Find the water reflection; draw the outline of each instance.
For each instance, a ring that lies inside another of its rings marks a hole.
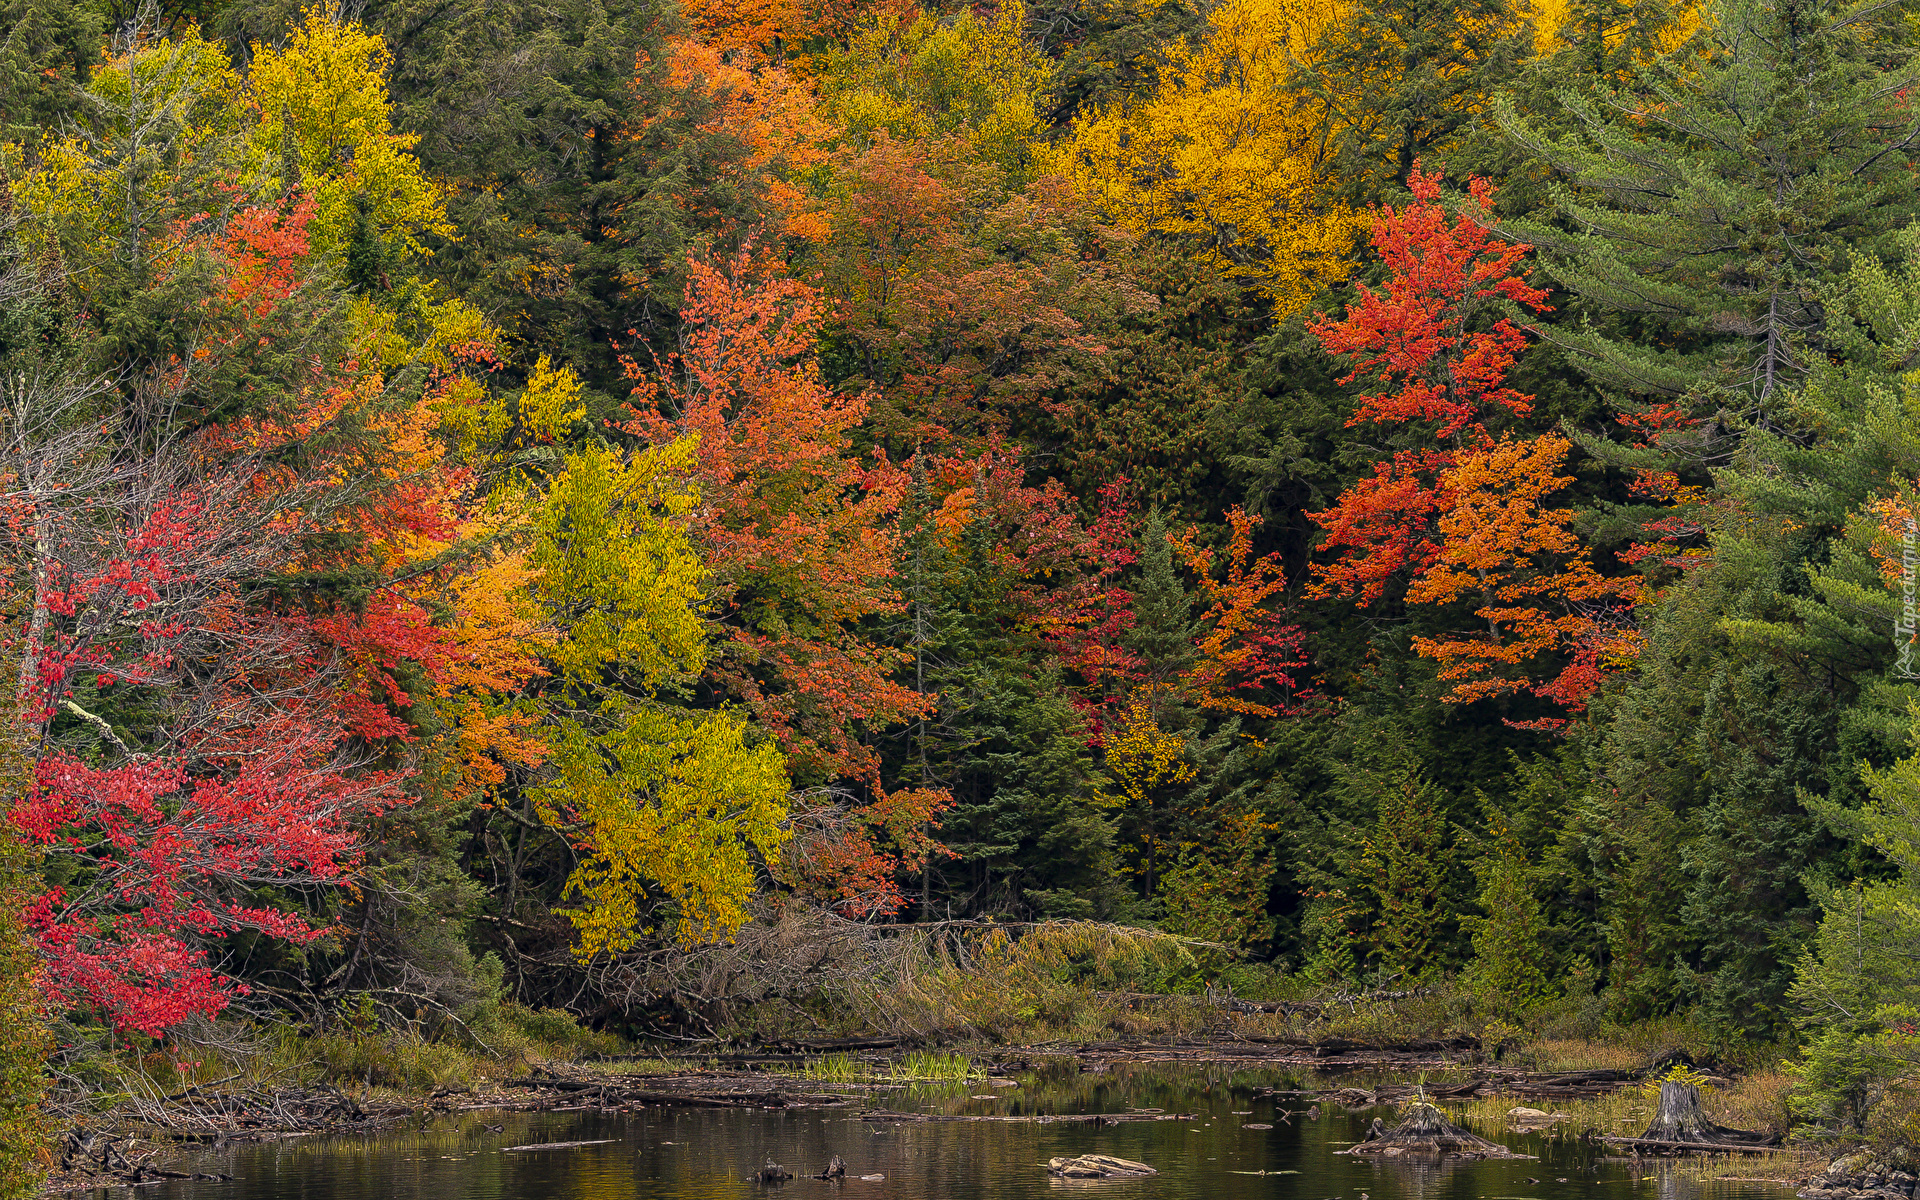
[[[141,1190],[141,1195],[206,1200],[729,1200],[777,1195],[782,1200],[1014,1200],[1092,1189],[1126,1200],[1783,1200],[1787,1190],[1758,1184],[1698,1184],[1660,1165],[1601,1157],[1593,1147],[1498,1129],[1476,1130],[1541,1160],[1428,1163],[1336,1155],[1363,1135],[1375,1110],[1306,1118],[1307,1101],[1284,1092],[1334,1084],[1299,1073],[1237,1069],[1228,1064],[1123,1064],[1103,1073],[1084,1073],[1065,1060],[1016,1077],[1018,1088],[904,1087],[880,1102],[897,1111],[1024,1115],[1159,1109],[1197,1114],[1195,1120],[1130,1123],[1096,1128],[1087,1123],[867,1123],[848,1110],[716,1110],[651,1108],[631,1113],[568,1112],[439,1118],[422,1129],[366,1138],[306,1138],[203,1152],[180,1167],[232,1174],[233,1183],[173,1183]],[[1049,1157],[1101,1153],[1151,1163],[1162,1174],[1142,1181],[1063,1180],[1045,1174]],[[802,1177],[770,1188],[752,1177],[770,1159]],[[510,1152],[511,1145],[604,1139],[611,1142],[567,1150]],[[838,1183],[810,1180],[838,1153],[850,1177]]]

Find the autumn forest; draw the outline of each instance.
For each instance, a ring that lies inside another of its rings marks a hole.
[[[1545,1038],[1664,1039],[1699,1062],[1784,1064],[1783,1101],[1803,1139],[1920,1139],[1920,666],[1914,663],[1920,527],[1920,4],[1893,0],[1011,0],[962,6],[895,0],[346,0],[0,0],[0,551],[8,709],[0,918],[1,1123],[31,1129],[40,1105],[278,1054],[368,1087],[419,1088],[505,1048],[846,1037],[1005,1041],[1153,1033],[1140,997],[1417,997],[1343,1038],[1467,1038],[1491,1055]],[[30,1135],[1,1134],[0,1174],[29,1182],[48,1159]]]

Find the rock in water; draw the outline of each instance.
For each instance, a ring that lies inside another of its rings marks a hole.
[[[1047,1168],[1050,1175],[1067,1178],[1086,1179],[1115,1178],[1138,1178],[1158,1175],[1157,1170],[1145,1164],[1098,1154],[1091,1154],[1073,1158],[1057,1157],[1050,1160]]]
[[[757,1174],[758,1180],[764,1183],[775,1183],[787,1181],[793,1178],[792,1174],[786,1171],[784,1165],[768,1160]]]

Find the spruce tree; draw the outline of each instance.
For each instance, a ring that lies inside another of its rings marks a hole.
[[[1822,289],[1844,271],[1855,248],[1873,249],[1914,210],[1911,168],[1920,140],[1920,127],[1903,96],[1915,77],[1915,57],[1895,28],[1896,7],[1881,0],[1722,0],[1709,6],[1692,41],[1631,74],[1627,84],[1598,99],[1570,90],[1562,99],[1579,126],[1569,137],[1550,134],[1503,99],[1495,113],[1509,135],[1563,173],[1567,185],[1554,190],[1560,223],[1516,222],[1512,233],[1549,250],[1549,270],[1566,286],[1599,307],[1646,316],[1665,328],[1662,336],[1629,340],[1586,328],[1556,328],[1551,335],[1603,386],[1644,398],[1695,397],[1697,407],[1748,409],[1799,383],[1827,341]]]
[[[105,38],[104,18],[96,9],[64,0],[0,0],[0,142],[11,142],[33,150],[48,136],[57,136],[64,124],[81,109],[83,89],[100,60]]]
[[[1543,30],[1563,45],[1566,58],[1590,79],[1624,82],[1630,72],[1651,62],[1673,35],[1678,6],[1665,0],[1575,0],[1567,6],[1566,18],[1557,29]]]

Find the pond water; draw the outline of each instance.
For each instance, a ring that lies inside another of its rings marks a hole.
[[[230,1175],[232,1182],[175,1182],[140,1189],[139,1195],[215,1200],[764,1200],[1016,1200],[1090,1189],[1130,1200],[1786,1200],[1790,1190],[1765,1183],[1696,1182],[1683,1166],[1604,1155],[1597,1147],[1476,1124],[1475,1131],[1540,1160],[1421,1163],[1335,1155],[1360,1138],[1381,1109],[1306,1118],[1301,1097],[1260,1095],[1262,1089],[1329,1088],[1386,1077],[1323,1076],[1186,1063],[1116,1065],[1106,1073],[1054,1072],[1011,1076],[1020,1086],[914,1085],[883,1093],[879,1104],[892,1110],[1010,1115],[1159,1109],[1199,1114],[1194,1121],[1133,1122],[1099,1128],[1083,1123],[868,1123],[850,1108],[729,1110],[670,1107],[615,1114],[590,1111],[439,1116],[418,1129],[363,1136],[308,1137],[191,1152],[168,1166]],[[1102,1153],[1149,1163],[1160,1175],[1133,1181],[1071,1181],[1049,1177],[1043,1166],[1051,1156]],[[851,1176],[883,1174],[883,1181],[821,1182],[806,1177],[840,1154]],[[769,1187],[752,1176],[770,1158],[802,1178]],[[554,1151],[508,1152],[512,1145],[598,1139],[608,1143]]]

